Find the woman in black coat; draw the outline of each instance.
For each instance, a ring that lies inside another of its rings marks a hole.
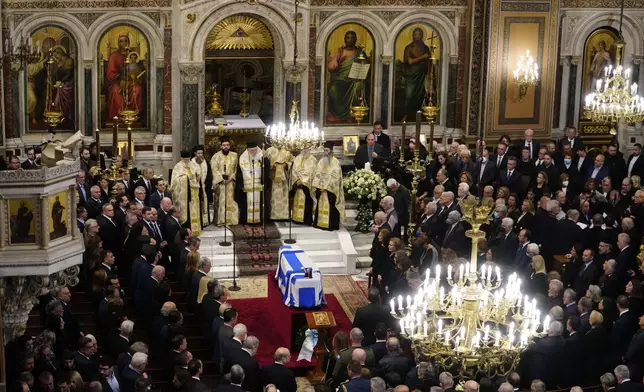
[[[389,255],[388,248],[391,236],[391,231],[388,229],[380,229],[377,239],[373,244],[370,252],[370,256],[372,259],[372,263],[370,267],[370,272],[372,279],[372,285],[375,287],[380,287],[378,276],[385,276],[390,268],[387,268],[387,259]]]
[[[530,277],[530,278],[526,283],[526,294],[533,297],[541,295],[547,299],[548,293],[548,284],[547,275],[544,258],[539,255],[535,255],[532,259],[531,263],[533,272]]]
[[[584,338],[584,386],[588,386],[595,385],[600,376],[606,371],[605,360],[608,348],[608,341],[609,336],[603,325],[603,317],[598,311],[592,311],[589,318],[591,328],[586,334]]]
[[[529,200],[524,200],[521,206],[521,211],[517,218],[516,218],[514,227],[517,233],[524,229],[532,230],[534,223],[534,212],[535,212],[533,203]]]

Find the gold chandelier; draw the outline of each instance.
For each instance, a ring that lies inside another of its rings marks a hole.
[[[525,56],[520,56],[517,67],[513,73],[513,77],[519,89],[519,102],[523,101],[523,100],[527,94],[528,89],[537,85],[539,81],[539,77],[538,64],[536,63],[529,50],[527,50]]]
[[[411,341],[416,361],[430,361],[439,369],[449,371],[462,378],[491,377],[505,375],[517,367],[521,354],[536,336],[540,336],[541,315],[535,300],[521,294],[521,282],[516,273],[511,273],[503,287],[500,267],[483,266],[477,271],[477,241],[486,235],[480,228],[493,208],[493,203],[479,203],[471,198],[460,204],[464,219],[473,226],[466,234],[472,241],[472,257],[469,263],[460,265],[457,272],[448,265],[446,277],[442,278],[440,265],[436,266],[433,277],[429,268],[426,272],[425,278],[416,295],[392,299],[390,303],[392,315],[399,321],[401,333]],[[543,329],[547,330],[550,321],[547,315],[543,321]]]
[[[624,0],[622,0],[620,14],[619,35],[616,43],[616,67],[609,66],[605,68],[603,78],[596,81],[596,91],[585,96],[584,117],[596,122],[607,123],[615,123],[622,121],[629,123],[644,121],[644,99],[638,95],[638,83],[630,83],[631,69],[624,69],[622,62],[623,58],[625,42],[622,35],[622,26],[624,7]]]
[[[281,122],[267,127],[265,135],[265,138],[270,145],[278,149],[285,149],[293,153],[306,149],[317,148],[323,144],[324,140],[324,132],[319,130],[314,123],[305,121],[301,123],[299,112],[297,105],[298,101],[295,99],[296,93],[296,87],[299,77],[297,61],[298,53],[297,45],[298,15],[299,0],[295,0],[294,36],[295,40],[292,72],[291,81],[293,88],[293,97],[292,106],[289,114],[290,122],[288,126]]]

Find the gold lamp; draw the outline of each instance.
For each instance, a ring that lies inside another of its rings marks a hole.
[[[134,160],[134,152],[131,147],[132,145],[132,125],[138,121],[140,112],[138,106],[131,104],[129,97],[129,88],[131,84],[133,84],[138,76],[134,76],[134,78],[129,77],[127,70],[128,66],[131,64],[130,55],[130,48],[126,48],[126,53],[125,68],[123,77],[126,82],[126,88],[124,89],[124,99],[125,105],[119,112],[121,119],[127,128],[128,138],[128,151],[131,155],[128,160],[128,165],[131,167]]]
[[[365,96],[365,89],[364,78],[357,79],[358,89],[359,93],[355,99],[358,99],[356,104],[352,103],[349,110],[349,114],[356,120],[357,124],[360,124],[367,115],[369,110]],[[364,66],[367,59],[366,58],[363,51],[361,51],[356,60],[359,65]]]
[[[527,50],[525,56],[521,56],[517,64],[517,67],[513,73],[514,80],[519,90],[519,94],[518,98],[519,102],[522,102],[526,96],[529,88],[534,87],[539,83],[539,77],[538,64],[536,63],[529,50]]]
[[[442,371],[450,371],[460,378],[491,377],[505,375],[516,368],[522,351],[526,349],[534,337],[543,335],[540,325],[545,332],[550,324],[549,315],[542,320],[540,311],[536,308],[536,302],[521,293],[521,282],[516,273],[511,273],[503,286],[500,267],[482,266],[479,270],[477,264],[477,241],[485,235],[480,229],[480,225],[486,222],[494,206],[492,201],[483,202],[470,198],[460,204],[464,220],[473,226],[466,234],[472,241],[472,259],[454,269],[451,265],[443,272],[438,264],[433,271],[427,269],[425,278],[416,295],[391,299],[391,313],[400,323],[401,333],[412,341],[412,349],[417,361],[429,361]]]
[[[209,110],[209,114],[216,117],[220,117],[222,116],[224,112],[223,108],[221,104],[221,96],[218,92],[218,86],[216,83],[213,87],[212,98],[213,101]]]

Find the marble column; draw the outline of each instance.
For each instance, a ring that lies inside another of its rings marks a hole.
[[[77,224],[75,224],[77,221],[77,212],[75,208],[72,208],[71,211],[72,216],[70,221],[72,222],[71,227],[72,239],[77,239],[80,233]],[[71,202],[70,205],[76,205],[78,187],[73,185],[69,186],[71,197],[72,204]]]
[[[40,202],[40,208],[41,210],[40,215],[41,219],[40,230],[40,244],[41,249],[47,249],[49,245],[49,230],[50,232],[49,223],[49,205],[48,198],[46,194],[42,194],[39,198]],[[38,233],[36,233],[37,238]],[[75,224],[76,222],[71,223]],[[35,239],[38,240],[38,238]]]
[[[450,56],[449,61],[447,91],[447,101],[444,105],[440,105],[447,110],[446,115],[446,128],[456,128],[456,114],[458,79],[458,56]]]
[[[165,105],[163,104],[164,100],[164,92],[165,86],[164,79],[165,67],[165,63],[164,59],[157,59],[156,64],[156,100],[157,104],[156,117],[156,134],[164,134],[164,109]]]
[[[390,122],[388,117],[390,110],[389,104],[390,78],[390,73],[391,65],[393,61],[393,55],[382,55],[381,58],[382,70],[381,93],[381,109],[379,119],[375,116],[375,120],[379,120],[383,124],[383,128],[388,129],[390,125]]]
[[[84,64],[84,86],[85,90],[84,103],[84,113],[82,113],[85,119],[84,136],[93,136],[95,127],[93,127],[92,110],[92,99],[93,95],[92,88],[92,76],[93,62],[89,61]]]
[[[0,250],[4,248],[7,244],[5,238],[7,238],[7,229],[6,229],[8,226],[6,221],[7,217],[4,213],[6,204],[7,204],[6,200],[0,194],[0,213],[0,227]]]
[[[560,100],[559,119],[559,123],[558,128],[563,130],[567,125],[567,112],[569,103],[568,98],[570,91],[571,63],[571,58],[567,56],[560,59],[560,64],[562,67],[562,76]]]
[[[181,150],[190,149],[199,142],[199,131],[202,127],[199,123],[199,83],[204,71],[204,62],[186,62],[179,63],[179,67],[181,80],[181,141]]]
[[[158,103],[163,103],[163,134],[172,134],[172,28],[167,26],[164,30],[164,69],[163,80],[156,79],[159,84],[161,80],[164,85],[163,94],[163,100]]]
[[[570,61],[570,70],[568,98],[568,104],[566,112],[566,126],[574,126],[579,118],[578,113],[576,102],[577,102],[577,82],[579,69],[580,57],[578,56],[573,56]]]
[[[633,72],[632,81],[637,81],[638,85],[638,93],[641,97],[644,86],[644,57],[636,57],[633,61]]]

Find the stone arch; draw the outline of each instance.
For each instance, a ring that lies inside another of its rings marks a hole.
[[[582,20],[577,25],[578,27],[573,31],[573,35],[571,47],[572,55],[583,55],[586,40],[591,33],[599,28],[608,26],[619,30],[619,13],[607,13],[597,14],[593,13]],[[631,56],[640,56],[644,54],[644,42],[642,38],[644,35],[644,30],[638,21],[624,13],[622,30],[622,34],[626,43],[624,57],[624,61],[630,61]]]
[[[64,14],[51,12],[36,13],[15,26],[12,36],[14,46],[20,45],[20,41],[23,36],[29,36],[36,30],[45,26],[50,26],[60,28],[66,31],[72,38],[76,46],[77,55],[75,59],[76,67],[75,77],[76,91],[75,101],[76,111],[76,125],[77,129],[84,129],[85,125],[85,119],[83,113],[79,110],[81,99],[85,94],[85,87],[83,70],[83,60],[88,54],[87,50],[86,35],[86,29],[82,23],[77,19],[68,14]],[[25,83],[21,82],[25,79],[24,69],[20,71],[18,92],[19,96],[19,104],[15,111],[21,113],[18,117],[20,134],[24,134],[27,132],[26,117],[22,114],[27,112],[26,103],[26,98]]]
[[[154,115],[157,111],[157,105],[162,104],[157,101],[156,89],[157,83],[162,83],[162,80],[157,80],[157,60],[163,60],[164,51],[163,48],[163,39],[157,26],[148,17],[134,13],[133,14],[113,15],[102,15],[92,24],[88,40],[88,53],[92,54],[86,58],[88,62],[91,61],[92,67],[92,119],[94,124],[100,125],[98,94],[99,89],[98,60],[96,53],[98,49],[100,40],[109,29],[118,25],[130,25],[141,31],[148,41],[150,57],[149,84],[149,118],[147,119],[149,126],[148,132],[157,133],[157,121],[154,121]]]
[[[442,58],[449,59],[450,56],[457,56],[458,51],[457,36],[455,29],[451,21],[444,15],[438,12],[432,11],[424,11],[420,12],[411,12],[400,15],[394,20],[390,28],[391,34],[387,34],[388,38],[384,49],[386,53],[393,53],[396,39],[402,29],[408,25],[415,23],[423,23],[427,24],[436,30],[440,36],[443,49],[441,54]]]

